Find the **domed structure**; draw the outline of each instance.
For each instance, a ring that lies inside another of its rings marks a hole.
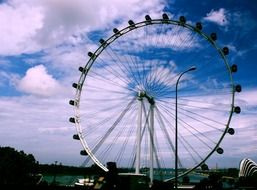
[[[239,177],[250,177],[254,175],[257,175],[257,164],[252,160],[248,158],[244,158],[246,159],[241,160],[240,164],[239,173]]]

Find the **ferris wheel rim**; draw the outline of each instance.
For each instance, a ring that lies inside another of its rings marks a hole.
[[[122,29],[117,31],[110,37],[106,41],[102,41],[101,45],[97,49],[95,52],[90,55],[90,58],[86,64],[81,70],[82,72],[80,76],[79,80],[77,84],[75,99],[76,103],[75,110],[75,119],[76,117],[75,123],[76,129],[78,134],[81,134],[80,113],[80,100],[84,82],[86,78],[87,74],[97,58],[101,53],[103,51],[109,46],[116,40],[122,36],[130,32],[139,28],[151,25],[164,24],[177,25],[188,29],[197,33],[207,40],[217,51],[221,56],[228,70],[229,75],[232,88],[232,93],[230,113],[228,119],[225,129],[216,145],[213,149],[200,163],[181,175],[181,176],[187,174],[202,165],[219,147],[229,128],[230,123],[234,110],[234,106],[235,92],[233,89],[235,85],[233,79],[231,70],[225,55],[222,50],[211,37],[195,27],[189,24],[174,20],[168,19],[153,19],[149,22],[148,20],[132,24]],[[91,151],[82,135],[80,135],[80,140],[84,148],[88,153],[90,157],[94,160],[96,164],[104,170],[107,171],[109,170],[95,157]]]

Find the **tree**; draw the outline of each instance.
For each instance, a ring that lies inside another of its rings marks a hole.
[[[0,147],[0,184],[3,185],[29,185],[34,183],[33,178],[34,180],[33,176],[36,172],[38,167],[38,162],[37,162],[32,154],[26,154],[22,151],[18,151],[13,148],[9,147]]]

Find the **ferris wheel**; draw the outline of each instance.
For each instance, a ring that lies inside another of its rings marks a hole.
[[[237,70],[237,65],[228,63],[229,47],[218,47],[216,33],[205,34],[202,30],[202,24],[199,22],[195,24],[188,24],[183,15],[177,20],[170,19],[167,14],[163,14],[161,19],[153,19],[148,15],[144,16],[146,20],[136,23],[129,19],[127,27],[114,28],[109,38],[99,40],[99,47],[93,52],[88,53],[89,59],[85,66],[79,67],[80,75],[78,82],[73,84],[75,91],[75,97],[69,103],[73,106],[75,111],[74,116],[70,118],[70,122],[75,123],[76,133],[73,138],[79,140],[83,147],[81,154],[88,155],[84,163],[88,165],[96,164],[105,171],[107,171],[106,162],[116,162],[118,167],[129,168],[134,168],[135,173],[148,172],[151,179],[154,177],[156,168],[177,168],[180,177],[197,168],[205,165],[207,159],[214,153],[222,154],[221,142],[227,134],[234,134],[234,129],[229,127],[232,115],[241,111],[239,106],[234,105],[235,93],[241,91],[241,86],[233,82],[233,75]],[[171,178],[175,176],[171,174]]]

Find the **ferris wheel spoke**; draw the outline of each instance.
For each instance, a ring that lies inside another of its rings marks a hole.
[[[199,89],[192,87],[188,87],[187,89],[183,89],[183,88],[179,90],[181,94],[179,96],[180,99],[184,99],[184,97],[192,98],[195,97],[194,100],[192,99],[193,102],[196,98],[200,99],[198,101],[203,97],[203,98],[206,97],[223,96],[231,96],[232,94],[231,90],[231,86],[229,86],[227,87],[211,88],[211,90],[206,88],[207,89]],[[160,97],[162,97],[158,99],[166,98],[164,99],[173,98],[175,97],[171,95],[176,92],[174,91],[176,90],[170,90],[170,88],[169,86],[165,86],[163,90],[159,92]],[[175,88],[174,86],[173,88]]]
[[[112,149],[116,151],[118,150],[114,148],[114,144],[110,143],[108,143],[105,147],[101,153],[99,153],[99,157],[100,157],[104,160],[108,160],[106,159],[110,156],[109,153],[110,151],[111,153]],[[110,138],[112,138],[112,141],[117,142],[118,139],[122,134],[125,129],[124,126],[121,130],[120,129],[114,137],[114,135]]]
[[[121,79],[119,75],[117,78],[114,74],[115,78],[115,81],[114,79],[110,79],[108,78],[104,75],[97,73],[92,73],[95,75],[87,75],[90,77],[95,80],[96,79],[100,80],[102,84],[103,83],[109,84],[108,85],[109,87],[110,83],[112,85],[120,88],[121,89],[133,91],[135,90],[129,86],[130,81],[123,79],[124,77],[124,75]],[[119,79],[119,81],[116,80]]]
[[[216,144],[215,142],[202,132],[194,127],[183,120],[182,119],[178,119],[178,123],[182,126],[183,126],[183,128],[191,134],[191,136],[195,137],[198,140],[204,145],[210,149],[212,148],[209,143],[205,142],[201,137],[203,137],[210,142],[214,144]]]
[[[91,126],[82,130],[82,133],[84,136],[88,136],[94,134],[94,130],[96,130],[102,126],[104,124],[108,122],[113,118],[111,117],[109,117],[105,119],[97,122],[98,123],[92,124],[90,123],[89,125]]]
[[[98,78],[103,79],[107,82],[110,82],[117,85],[121,85],[118,83],[114,81],[118,79],[119,79],[119,82],[122,82],[124,84],[129,84],[129,82],[130,82],[128,78],[124,77],[125,75],[125,74],[118,72],[111,67],[106,66],[103,64],[99,63],[99,65],[102,65],[102,67],[98,66],[100,68],[96,68],[99,70],[91,72],[91,74],[87,76],[91,76],[92,74],[92,78]],[[102,74],[105,73],[105,75]],[[123,85],[122,87],[124,87]],[[110,77],[107,77],[108,76]],[[114,77],[116,78],[113,78]]]
[[[131,52],[129,50],[127,45],[125,48],[125,49],[127,53],[124,55],[123,56],[125,60],[125,63],[122,65],[128,70],[132,77],[135,81],[137,85],[138,85],[142,84],[142,80],[141,75],[143,75],[139,72],[141,72],[141,69],[139,65],[139,61],[136,60],[136,56]],[[121,41],[120,43],[118,40],[117,44],[118,42],[118,47],[122,47]],[[131,56],[133,55],[133,57]]]
[[[149,123],[148,120],[149,120],[150,110],[147,111],[149,112],[147,112],[145,104],[144,103],[142,104],[143,112],[145,117],[142,131],[140,139],[141,138],[142,140],[145,135],[147,131],[146,129]],[[135,142],[133,147],[133,151],[131,152],[135,152],[132,155],[129,166],[135,166],[136,158],[136,142]],[[147,143],[145,143],[144,148],[148,147]],[[147,154],[145,151],[145,155]],[[147,142],[149,141],[144,141]],[[144,139],[146,139],[145,137]]]
[[[157,108],[159,107],[156,107],[156,111],[157,115],[156,115],[158,120],[159,120],[160,127],[164,133],[165,137],[165,138],[168,142],[169,145],[172,150],[171,155],[173,151],[174,154],[175,153],[175,149],[169,134],[164,123],[163,118],[165,119],[165,116],[162,114],[161,113],[159,109]],[[172,125],[166,120],[166,123],[170,126]],[[174,131],[173,132],[174,134]]]
[[[120,99],[118,99],[116,98],[118,97],[101,97],[103,96],[99,97],[91,97],[87,98],[88,101],[92,101],[93,103],[93,101],[102,103],[103,102],[108,102],[106,101],[113,103],[117,104],[115,103],[119,102],[119,103],[121,102],[120,98],[121,99],[124,101],[128,101],[129,100],[129,96],[128,98],[127,94],[122,95],[124,96],[119,96],[119,97]]]
[[[172,40],[175,42],[173,42],[174,46],[173,44],[173,49],[178,50],[183,49],[186,47],[184,46],[190,47],[191,44],[192,46],[192,41],[189,41],[189,39],[192,39],[191,34],[192,36],[192,32],[187,31],[183,31],[179,26],[177,26],[177,30],[175,34],[172,35],[177,37],[170,38],[171,39],[171,43],[172,45]],[[174,40],[173,40],[174,38],[176,39]],[[185,36],[187,37],[184,37]]]
[[[120,151],[118,151],[117,156],[116,155],[115,160],[117,160],[117,163],[121,163],[119,162],[121,161],[126,150],[126,148],[129,142],[132,143],[129,141],[130,139],[133,135],[135,129],[132,127],[131,127],[128,132],[124,141],[124,142],[120,148]],[[136,143],[135,139],[133,142],[135,142],[132,144],[136,144]]]
[[[189,113],[190,114],[198,117],[199,118],[204,119],[211,122],[216,123],[216,124],[222,126],[223,128],[226,124],[213,119],[209,117],[204,116],[201,114],[195,113],[197,112],[189,111],[188,109],[180,108],[182,110]],[[214,129],[216,129],[222,131],[224,130],[220,130],[220,128],[206,124],[209,126]],[[195,120],[198,121],[199,121],[199,119]],[[191,117],[192,119],[192,116],[188,116]],[[202,119],[201,121],[203,121]]]
[[[161,65],[161,62],[162,61],[153,59],[153,60],[150,61],[150,70],[149,75],[146,79],[148,89],[152,90],[150,91],[152,92],[156,92],[156,90],[154,90],[159,83],[160,85],[161,75],[160,77],[161,71],[161,69],[159,69]],[[153,35],[155,36],[148,40],[151,40],[153,45],[154,46],[158,46],[158,44],[163,44],[163,35]],[[161,28],[158,28],[158,34],[162,34],[164,29],[164,25],[162,25]]]
[[[148,85],[149,77],[148,78],[149,74],[150,73],[152,72],[152,62],[148,59],[144,57],[144,60],[140,59],[139,57],[142,66],[142,70],[143,69],[141,73],[142,73],[142,84],[147,90],[149,87],[149,83]],[[148,44],[152,39],[148,34],[153,32],[149,32],[149,31],[151,27],[147,26],[143,28],[143,39],[147,39],[142,43],[146,43],[148,46]],[[149,50],[146,51],[149,53]],[[143,62],[144,61],[144,64]]]
[[[181,139],[181,143],[186,150],[191,156],[191,157],[195,162],[196,164],[197,162],[197,160],[194,155],[193,157],[192,151],[202,159],[200,155],[195,150],[185,139],[183,136],[179,136],[183,139]],[[158,110],[159,119],[162,124],[161,126],[164,126],[164,124],[163,120],[160,118],[164,118],[164,119],[167,124],[165,125],[170,126],[172,126],[163,114]],[[166,137],[165,139],[168,139],[168,141],[170,145],[172,148],[174,155],[175,153],[175,149],[171,141],[165,128],[166,127],[163,127],[164,131],[165,131]],[[181,161],[180,157],[178,157],[178,164],[182,169],[183,167],[183,165]],[[191,149],[191,151],[189,150],[185,144],[189,145],[189,146]],[[175,133],[173,129],[173,134]]]
[[[181,140],[180,142],[184,148],[189,154],[190,156],[193,160],[196,165],[199,161],[199,159],[197,159],[196,156],[199,158],[200,158],[200,160],[203,160],[203,158],[201,156],[193,146],[191,146],[191,144],[182,136],[181,135]],[[180,156],[179,157],[180,159]]]
[[[219,111],[219,113],[223,113],[227,111],[226,110],[225,108],[221,109],[223,108],[218,109],[215,107],[216,108],[212,108],[215,106],[210,107],[212,106],[201,106],[189,105],[181,103],[179,105],[189,108],[196,108],[200,110],[210,110],[214,111],[218,113]]]
[[[170,36],[168,38],[169,43],[167,44],[170,44],[171,48],[172,49],[176,49],[178,44],[179,38],[181,39],[181,35],[180,37],[181,32],[179,31],[181,31],[179,26],[177,24],[171,31]]]
[[[173,82],[177,76],[178,75],[173,76],[172,74],[168,73],[166,72],[168,72],[166,68],[161,66],[162,65],[158,64],[160,69],[156,68],[153,74],[152,81],[150,85],[151,92],[154,92],[154,96],[157,97],[162,97],[163,92],[165,91],[167,93],[168,93],[167,91],[170,91],[170,84],[173,84]]]
[[[179,114],[187,117],[187,119],[190,119],[195,121],[199,123],[199,124],[203,124],[204,126],[209,127],[212,129],[223,132],[225,131],[219,128],[224,128],[225,126],[225,124],[218,122],[203,116],[198,114],[197,116],[200,116],[202,119],[198,119],[198,118],[192,116],[191,114],[197,115],[194,112],[190,111],[189,111],[186,109],[184,109],[180,107],[179,110],[184,110],[180,112],[179,113]],[[220,127],[216,127],[216,126],[218,123]],[[215,126],[214,124],[210,124],[210,122],[215,123]],[[204,120],[203,119],[207,119],[206,121]]]
[[[115,90],[107,86],[96,86],[88,85],[88,90],[89,90],[93,93],[100,93],[102,91],[107,91],[105,92],[121,95],[127,95],[127,92],[125,91],[117,90],[117,89]]]
[[[156,137],[156,136],[152,131],[150,128],[149,120],[150,110],[150,108],[148,111],[146,115],[145,105],[144,108],[144,112],[146,116],[145,122],[142,134],[142,138],[143,136],[146,131],[146,129],[148,129],[147,132],[148,131],[150,139],[150,143],[153,148],[153,153],[154,155],[157,168],[160,168],[161,166],[160,162],[161,158],[161,157],[158,156],[158,151],[157,151],[159,146],[157,141],[153,139],[157,138]],[[155,142],[157,143],[154,143]],[[146,146],[147,148],[147,145]]]
[[[84,110],[86,111],[80,113],[80,115],[82,119],[85,118],[88,120],[89,119],[93,119],[97,117],[99,117],[97,116],[102,114],[100,113],[106,113],[110,114],[114,115],[120,113],[120,110],[119,110],[116,112],[112,112],[110,113],[110,110],[116,110],[114,109],[122,103],[126,104],[127,102],[131,100],[132,99],[125,99],[121,101],[116,101],[111,104],[110,106],[108,105],[106,105],[106,101],[97,102],[100,107],[100,105],[102,106],[97,109],[94,109],[94,112],[90,112],[89,114],[88,110]],[[88,109],[96,108],[95,107],[95,103],[92,104],[93,100],[90,100],[90,104],[86,104]]]
[[[107,52],[116,64],[120,70],[124,73],[127,73],[123,76],[129,76],[129,78],[132,77],[137,84],[138,85],[140,84],[134,70],[131,65],[132,63],[133,65],[133,62],[131,63],[131,60],[127,59],[126,55],[125,57],[124,55],[123,58],[120,57],[116,51],[115,51],[110,47],[109,46]],[[120,46],[118,44],[117,48],[119,49]]]
[[[217,102],[213,103],[213,100],[212,102],[210,101],[206,101],[206,97],[204,102],[204,100],[203,100],[204,98],[199,98],[201,97],[197,98],[196,98],[189,96],[191,97],[180,98],[182,97],[178,98],[182,101],[188,102],[191,103],[189,102],[196,104],[200,104],[200,105],[204,104],[204,105],[212,107],[212,106],[216,106],[217,104]],[[224,106],[230,106],[230,104],[228,103],[223,102],[219,102],[219,105]]]
[[[100,128],[105,124],[110,122],[119,112],[116,113],[116,112],[113,114],[108,117],[107,117],[102,120],[98,120],[97,122],[93,123],[92,122],[87,125],[88,127],[82,130],[82,134],[86,135],[84,136],[89,136],[95,133],[95,131],[96,131]],[[98,113],[95,113],[92,115],[96,115]],[[88,116],[85,120],[87,121],[88,119],[87,120]],[[100,110],[99,113],[102,113]],[[110,110],[110,108],[107,109]]]
[[[220,103],[215,102],[215,103],[206,102],[208,101],[206,99],[202,98],[204,100],[206,100],[206,101],[195,101],[195,99],[189,100],[191,99],[186,99],[188,100],[183,102],[185,103],[178,103],[179,106],[182,107],[194,109],[203,110],[210,110],[214,111],[218,113],[218,112],[222,113],[227,112],[227,108],[231,105],[228,104]],[[158,100],[161,104],[172,105],[175,107],[175,100],[171,102],[166,100]],[[218,110],[217,105],[218,104],[220,108]]]
[[[143,61],[147,62],[145,64],[147,68],[147,74],[145,74],[145,76],[144,85],[146,89],[150,89],[151,87],[151,83],[153,80],[154,75],[153,74],[156,68],[156,64],[155,64],[154,60],[150,60],[148,59]],[[145,33],[149,33],[151,34],[150,37],[149,35],[147,39],[149,42],[149,50],[151,50],[151,47],[155,46],[157,44],[157,40],[158,34],[156,38],[156,35],[152,35],[153,32],[153,28],[150,29],[152,29],[150,32],[149,29],[151,27],[146,27],[147,30],[144,30]]]
[[[208,147],[210,147],[205,141],[198,136],[199,134],[200,135],[206,139],[213,143],[216,143],[212,140],[206,135],[200,131],[198,130],[194,127],[183,120],[179,118],[178,117],[178,121],[180,125],[184,126],[183,128],[190,133],[190,134],[201,142]],[[161,106],[163,110],[166,110],[166,113],[169,113],[169,111],[165,106]],[[193,132],[194,130],[194,134]],[[197,133],[198,135],[196,135]]]
[[[165,119],[165,117],[160,111],[158,108],[159,107],[156,107],[157,117],[157,118],[159,121],[160,128],[161,128],[164,134],[165,138],[166,139],[169,146],[169,148],[173,149],[172,150],[171,154],[173,153],[175,156],[175,148],[173,144],[169,134],[164,123],[163,118]],[[181,168],[182,166],[181,161],[178,157],[178,163],[180,166]],[[170,122],[166,120],[166,126],[168,123],[168,126],[173,126],[169,123]],[[173,133],[175,133],[174,131],[173,129]],[[170,156],[173,157],[173,155]]]
[[[122,161],[127,160],[129,160],[129,156],[131,151],[132,150],[128,151],[130,149],[131,145],[130,143],[135,143],[135,140],[133,140],[133,134],[135,130],[136,129],[132,127],[128,127],[133,119],[136,115],[135,114],[135,109],[136,109],[135,107],[129,111],[132,113],[127,116],[129,117],[126,121],[124,118],[120,124],[119,131],[115,132],[118,134],[114,138],[108,139],[111,140],[113,142],[118,142],[116,143],[110,143],[110,148],[112,145],[112,149],[115,150],[117,156],[113,155],[111,155],[115,161],[119,164],[122,159]],[[120,137],[126,138],[121,142],[119,144],[118,141]],[[107,155],[110,156],[109,151],[108,152],[106,148],[105,150],[106,154],[105,154],[107,158]],[[110,151],[112,150],[110,149],[109,149]],[[126,152],[124,151],[127,150]]]
[[[133,98],[127,105],[125,109],[123,110],[119,116],[114,122],[104,135],[101,138],[101,139],[95,146],[92,150],[93,153],[95,153],[105,141],[109,136],[122,119],[128,111],[129,110],[131,106],[134,102],[136,98]]]
[[[115,77],[114,75],[115,79],[110,79],[103,75],[96,73],[93,74],[95,75],[89,76],[91,79],[92,80],[96,80],[100,82],[101,84],[98,86],[103,86],[104,84],[110,86],[111,84],[111,86],[116,88],[125,90],[129,90],[133,91],[133,89],[129,87],[129,81],[126,81],[122,78],[120,78],[116,76]]]
[[[107,54],[117,66],[118,70],[119,69],[121,70],[125,77],[127,74],[131,75],[132,73],[131,74],[131,69],[129,68],[127,64],[124,64],[122,63],[127,61],[123,61],[118,54],[119,53],[115,53],[117,52],[113,50],[114,49],[108,46],[106,49],[106,52]]]
[[[214,144],[216,144],[217,143],[212,140],[212,139],[208,137],[209,136],[204,134],[207,133],[211,131],[214,131],[212,130],[208,130],[210,129],[206,130],[205,128],[205,132],[202,132],[192,125],[188,124],[188,123],[181,119],[179,119],[179,122],[188,132],[199,140],[208,147],[210,147],[209,144],[199,137],[204,137],[206,141],[207,139],[209,143],[210,142]],[[218,128],[216,128],[212,126],[207,123],[206,123],[194,118],[190,118],[192,119],[198,123],[200,123],[197,125],[201,125],[203,127],[211,127],[212,129],[215,128],[214,132],[220,131],[224,132],[224,131]],[[180,114],[182,114],[181,112]]]

